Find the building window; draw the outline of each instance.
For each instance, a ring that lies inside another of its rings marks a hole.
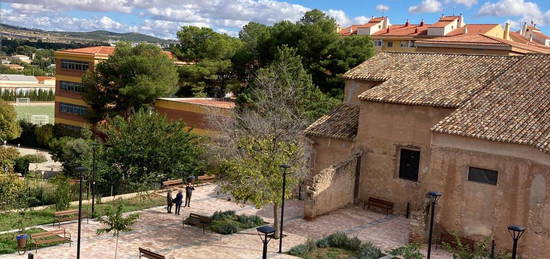
[[[378,28],[381,29],[381,25],[378,25]]]
[[[88,62],[84,62],[71,60],[63,60],[65,59],[61,60],[61,68],[63,69],[70,70],[85,71],[88,69],[89,65],[89,63]]]
[[[383,46],[383,40],[375,40],[374,42],[376,47],[380,47]]]
[[[393,41],[387,41],[387,47],[391,48],[392,46],[393,48]]]
[[[77,115],[82,116],[86,115],[87,111],[87,107],[82,106],[78,105],[64,103],[60,103],[60,111],[64,113],[68,113]]]
[[[408,180],[413,181],[418,181],[419,166],[420,158],[420,151],[416,150],[404,149],[400,149],[400,155],[399,174],[399,178]]]
[[[468,178],[469,181],[477,182],[487,184],[493,185],[497,185],[498,176],[498,172],[494,170],[484,169],[481,168],[469,167]]]
[[[405,48],[408,47],[408,42],[406,41],[400,41],[400,46],[401,48]]]
[[[76,92],[82,92],[83,85],[82,84],[82,83],[73,82],[65,81],[60,81],[60,87],[62,90]]]
[[[408,42],[408,46],[411,48],[415,47],[415,41],[411,40],[409,41]]]

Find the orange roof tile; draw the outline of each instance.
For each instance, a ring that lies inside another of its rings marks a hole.
[[[426,25],[422,26],[417,25],[413,24],[409,24],[408,26],[402,25],[391,25],[389,28],[389,32],[387,29],[381,30],[373,34],[373,35],[378,36],[412,36],[427,35],[427,29],[428,27]]]
[[[35,78],[39,81],[51,80],[55,80],[56,79],[55,77],[43,76],[35,76]]]
[[[234,101],[235,100],[223,98],[160,98],[164,100],[180,102],[185,103],[195,104],[213,107],[228,109],[233,109],[236,105]]]
[[[95,46],[93,47],[89,47],[73,49],[69,49],[60,51],[60,52],[73,53],[85,54],[100,55],[110,55],[114,53],[115,49],[115,47],[111,46]]]
[[[483,34],[494,28],[495,27],[500,25],[497,24],[468,24],[464,26],[456,29],[448,33],[446,36],[453,36],[463,34]]]

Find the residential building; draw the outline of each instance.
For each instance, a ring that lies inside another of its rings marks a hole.
[[[217,125],[212,125],[210,122],[212,118],[208,117],[214,114],[217,115],[225,115],[229,116],[235,106],[235,103],[233,99],[225,98],[158,98],[155,102],[155,109],[160,113],[165,114],[170,120],[183,120],[186,124],[187,127],[192,128],[195,133],[206,136],[212,136],[216,134],[215,129]]]
[[[43,91],[47,92],[51,91],[55,91],[55,77],[42,77],[29,76],[17,74],[0,74],[0,92],[11,91],[19,94],[23,94],[28,93],[32,91]]]
[[[369,35],[374,41],[375,47],[380,51],[405,52],[426,52],[449,53],[480,54],[507,55],[522,55],[528,53],[550,53],[550,48],[536,42],[528,41],[518,33],[510,32],[510,24],[506,25],[504,29],[499,24],[466,24],[462,16],[442,16],[435,24],[428,24],[422,21],[418,24],[412,24],[407,20],[405,24],[395,25],[390,24],[389,17],[380,17],[372,18],[368,23],[361,25],[354,25],[338,30],[342,36],[355,35]],[[540,38],[546,35],[532,29],[526,29],[530,35],[536,35]]]
[[[532,22],[530,26],[525,22],[521,30],[517,32],[514,36],[517,36],[517,34],[525,41],[534,42],[543,45],[547,47],[550,47],[550,37],[542,33],[539,28],[537,28]]]
[[[93,71],[96,64],[105,60],[114,53],[116,47],[110,46],[97,46],[84,48],[64,50],[56,52],[56,74],[55,123],[71,130],[78,130],[83,127],[90,127],[91,125],[88,121],[85,116],[89,108],[81,96],[82,88],[82,77],[86,71]],[[223,112],[233,107],[234,103],[230,101],[205,98],[161,98],[155,101],[155,106],[158,111],[165,114],[171,119],[181,119],[198,134],[210,135],[212,131],[206,123],[206,114],[211,110]],[[170,52],[164,52],[173,60],[176,65],[186,65],[187,63],[176,60]]]
[[[343,104],[308,127],[305,133],[311,143],[311,176],[306,187],[308,191],[304,213],[306,217],[312,218],[353,203],[360,204],[373,197],[394,203],[393,213],[403,215],[411,215],[411,240],[423,240],[427,231],[429,201],[426,196],[427,191],[438,191],[443,193],[437,212],[436,241],[455,232],[469,240],[495,239],[497,250],[505,250],[512,245],[506,227],[511,224],[526,226],[528,230],[518,249],[524,258],[550,258],[550,156],[550,55],[501,56],[487,55],[382,52],[346,73],[345,98]]]
[[[12,70],[20,71],[24,70],[24,67],[20,65],[16,64],[2,64]]]
[[[12,59],[13,58],[25,63],[30,64],[32,61],[30,57],[25,55],[12,55]]]

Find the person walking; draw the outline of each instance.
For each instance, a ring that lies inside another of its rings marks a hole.
[[[190,207],[190,202],[193,190],[195,190],[195,188],[193,186],[192,182],[188,182],[185,188],[186,192],[185,202],[185,206]]]
[[[173,205],[173,201],[172,192],[173,191],[169,190],[168,189],[166,198],[167,206],[167,213],[171,214],[171,212]]]
[[[174,202],[176,205],[176,209],[175,213],[176,215],[180,215],[180,211],[183,200],[183,197],[182,190],[179,190],[177,194],[175,200],[174,198]]]

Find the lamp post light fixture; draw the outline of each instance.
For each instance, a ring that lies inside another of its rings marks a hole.
[[[264,226],[256,228],[257,231],[259,236],[263,243],[263,254],[262,258],[265,259],[267,258],[267,247],[269,242],[272,238],[273,234],[275,231],[275,229],[273,227],[269,226]]]
[[[280,222],[281,220],[280,226],[279,249],[279,253],[282,253],[283,233],[284,212],[285,197],[286,187],[286,179],[287,169],[291,168],[290,167],[289,165],[283,164],[279,166],[283,169],[283,175],[282,194],[282,198],[281,213],[281,217]]]
[[[79,203],[78,222],[77,243],[77,259],[80,259],[80,253],[81,233],[81,227],[82,207],[82,201],[83,177],[83,173],[89,169],[85,167],[80,166],[75,168],[75,171],[79,172]]]
[[[511,225],[507,228],[513,240],[513,246],[512,255],[512,259],[516,259],[517,248],[517,244],[518,240],[522,237],[525,232],[526,228],[524,227],[513,225]]]
[[[433,230],[435,211],[437,202],[441,196],[442,194],[443,193],[432,191],[427,193],[427,194],[430,198],[431,202],[431,216],[429,232],[428,243],[427,255],[427,259],[430,259],[431,255],[432,240]]]

